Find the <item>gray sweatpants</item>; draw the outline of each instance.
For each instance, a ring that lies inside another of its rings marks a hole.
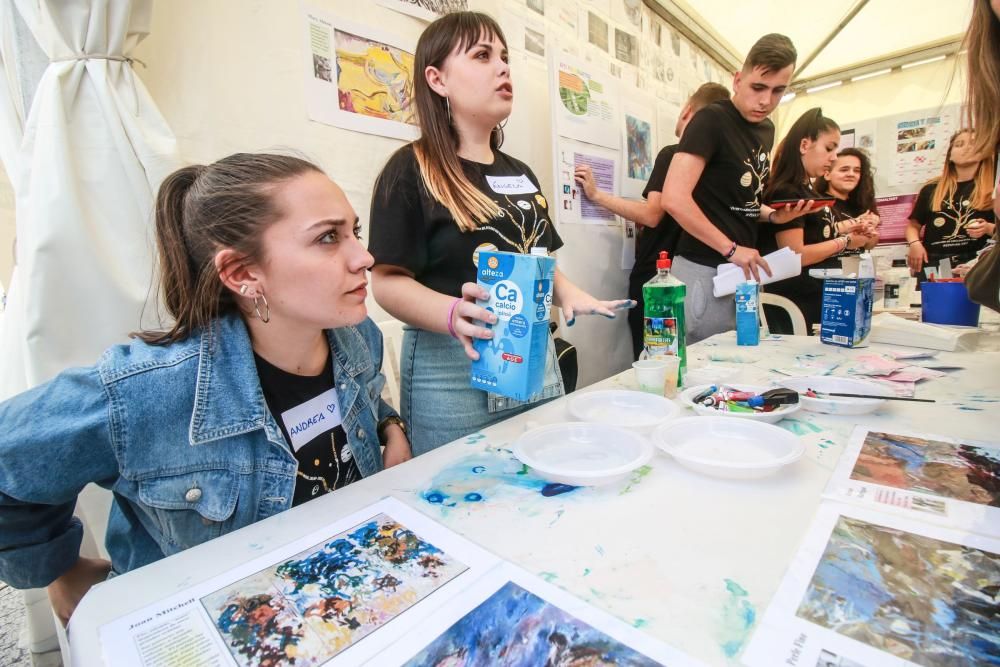
[[[691,345],[718,333],[735,329],[735,303],[733,295],[716,298],[713,294],[713,279],[716,274],[716,268],[701,265],[687,260],[683,257],[675,257],[672,263],[671,271],[680,280],[686,284],[685,309],[685,322],[686,344]]]

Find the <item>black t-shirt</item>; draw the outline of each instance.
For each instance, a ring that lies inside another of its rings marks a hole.
[[[448,210],[429,194],[423,183],[411,143],[397,151],[389,160],[376,183],[372,201],[369,249],[376,263],[402,267],[412,272],[419,283],[436,291],[457,297],[461,296],[461,284],[476,281],[478,252],[482,250],[497,250],[527,254],[535,247],[545,247],[550,253],[562,246],[562,241],[554,228],[546,199],[542,194],[539,182],[528,165],[499,151],[494,151],[494,163],[487,165],[462,159],[463,169],[472,184],[496,202],[502,208],[502,215],[470,232],[461,231]]]
[[[693,154],[706,159],[705,168],[693,192],[694,200],[709,220],[729,238],[742,246],[755,247],[757,243],[761,197],[770,169],[770,153],[774,139],[774,124],[766,119],[759,123],[751,123],[740,114],[731,100],[723,100],[705,107],[694,116],[684,131],[677,152]],[[722,255],[684,231],[678,243],[677,254],[691,261],[708,266],[713,266],[726,262]]]
[[[653,276],[656,272],[655,263],[660,251],[667,251],[672,257],[682,231],[677,222],[668,214],[664,213],[657,228],[649,228],[639,224],[636,242],[635,264],[632,270],[632,274]],[[661,149],[656,158],[651,175],[642,193],[644,199],[651,192],[662,192],[669,165],[678,147],[676,144]]]
[[[984,247],[989,239],[987,234],[975,240],[967,234],[966,227],[972,220],[981,219],[987,222],[994,222],[993,210],[976,210],[971,203],[971,198],[974,188],[974,181],[958,182],[954,195],[950,198],[943,200],[939,211],[932,211],[931,206],[935,183],[926,184],[920,191],[909,218],[922,225],[924,232],[923,244],[926,250],[930,264],[937,264],[941,259],[951,258],[953,263],[967,261],[975,257],[978,251]]]
[[[757,248],[761,254],[765,255],[778,249],[777,233],[793,229],[803,229],[803,244],[810,245],[833,239],[837,236],[834,216],[830,207],[823,207],[784,224],[776,224],[764,223],[760,225],[760,236]],[[819,196],[811,186],[805,185],[797,186],[789,184],[777,186],[773,195],[774,199],[814,198]],[[803,267],[803,275],[807,275],[810,268],[841,268],[837,254],[808,267]]]
[[[324,370],[318,376],[301,376],[286,372],[255,354],[256,367],[267,406],[276,420],[298,463],[293,505],[298,505],[320,495],[345,486],[360,479],[361,475],[352,455],[342,423],[339,401],[335,388],[332,366],[332,358],[328,357]]]
[[[836,199],[831,209],[834,221],[839,222],[853,219],[863,215],[866,211],[847,200]],[[840,256],[854,255],[858,255],[865,252],[864,248],[846,249]]]

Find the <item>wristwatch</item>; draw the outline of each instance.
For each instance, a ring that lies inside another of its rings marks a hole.
[[[405,422],[399,417],[395,415],[390,415],[379,422],[377,428],[377,432],[380,442],[384,440],[383,435],[386,428],[393,424],[398,425],[405,436],[407,433],[407,428]]]

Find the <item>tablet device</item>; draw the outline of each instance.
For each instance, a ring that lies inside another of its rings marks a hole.
[[[831,206],[835,203],[835,199],[831,197],[818,197],[816,198],[804,197],[799,198],[785,199],[779,199],[765,203],[771,208],[777,210],[788,207],[794,207],[800,201],[813,202],[813,210],[827,206]]]

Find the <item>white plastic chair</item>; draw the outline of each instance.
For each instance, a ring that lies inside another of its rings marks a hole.
[[[397,320],[391,319],[377,323],[383,337],[383,357],[382,372],[386,378],[386,383],[383,398],[395,409],[400,410],[400,361],[402,348],[403,330],[403,323]]]
[[[764,311],[763,305],[769,305],[781,308],[787,312],[791,320],[794,335],[799,335],[803,336],[808,335],[808,331],[805,319],[801,311],[795,303],[788,298],[777,295],[764,292],[760,295],[761,311],[761,323],[766,333],[770,331]]]

